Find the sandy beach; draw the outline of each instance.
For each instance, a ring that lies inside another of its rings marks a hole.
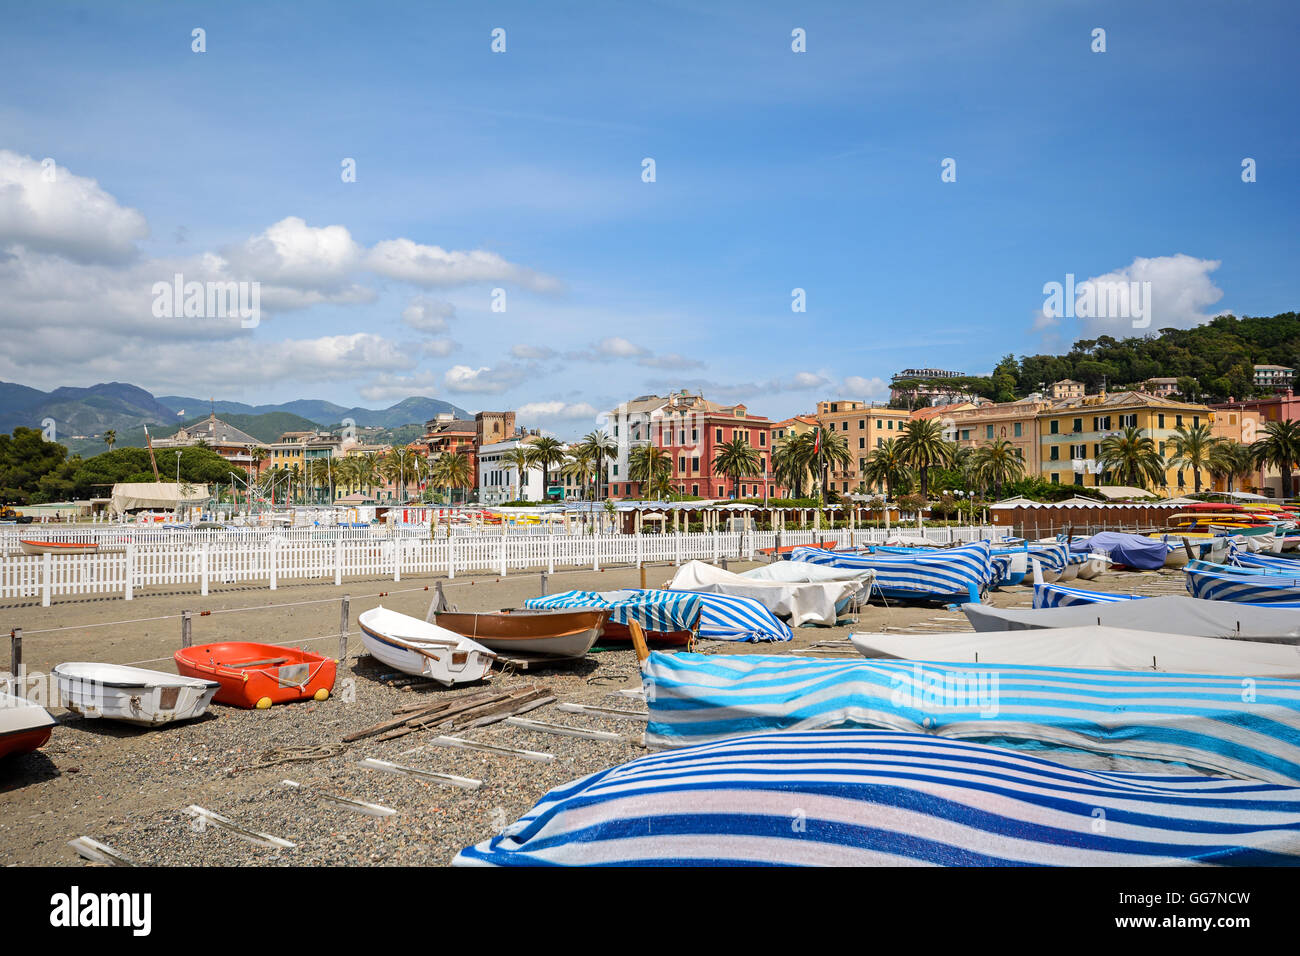
[[[464,732],[471,740],[553,754],[553,763],[429,744],[440,731],[423,730],[389,741],[365,739],[344,745],[343,736],[390,718],[395,707],[483,691],[483,683],[452,689],[407,686],[365,653],[356,635],[356,615],[379,604],[423,619],[440,579],[449,603],[464,611],[516,607],[542,591],[539,573],[506,576],[347,581],[344,585],[288,584],[277,589],[235,587],[210,593],[143,593],[131,602],[113,598],[4,606],[0,611],[3,629],[24,628],[24,662],[29,675],[45,674],[59,661],[96,660],[174,671],[171,655],[180,645],[180,611],[192,611],[194,644],[225,640],[292,642],[328,654],[337,654],[341,596],[350,594],[352,637],[331,699],[248,711],[214,704],[200,720],[150,731],[52,709],[59,722],[49,743],[37,753],[0,763],[0,865],[70,865],[80,861],[67,842],[84,834],[109,845],[139,865],[440,865],[514,821],[551,787],[639,756],[644,721],[563,712],[550,705],[529,713],[530,718],[620,734],[620,743],[539,733],[500,723]],[[536,683],[561,701],[644,711],[642,700],[617,693],[641,685],[631,648],[596,649],[586,659],[522,672],[494,672],[489,685],[497,689]],[[796,628],[793,642],[777,644],[704,644],[702,651],[743,654],[851,653],[844,640],[850,632],[898,629],[919,635],[969,628],[961,611],[915,605],[865,608],[848,626]],[[639,570],[625,568],[559,570],[549,577],[548,591],[638,587]],[[183,810],[195,804],[296,844],[292,849],[267,849],[196,821]],[[361,767],[367,757],[483,781],[479,790],[467,790]],[[1099,588],[1176,592],[1181,574],[1103,575]],[[327,796],[375,802],[398,812],[375,818],[341,807]],[[1031,589],[1021,586],[992,592],[997,606],[1029,606]],[[647,568],[647,586],[664,585],[675,569],[667,564]],[[317,748],[306,754],[276,748]]]

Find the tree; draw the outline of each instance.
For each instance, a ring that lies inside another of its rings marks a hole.
[[[37,494],[41,478],[57,469],[67,461],[68,450],[58,443],[45,441],[40,430],[17,426],[10,435],[0,435],[0,502],[27,503]]]
[[[992,485],[995,499],[1000,499],[1002,487],[1022,476],[1024,472],[1024,461],[1020,450],[1008,439],[999,439],[975,449],[971,457],[970,472],[977,482],[986,487]]]
[[[794,498],[802,497],[805,480],[809,477],[809,470],[812,459],[813,432],[787,435],[773,448],[772,459],[773,477],[778,484],[789,488]]]
[[[852,456],[844,434],[822,424],[813,433],[813,453],[811,463],[817,469],[822,500],[826,501],[829,488],[829,475],[834,469],[846,470],[852,465]]]
[[[887,494],[895,494],[909,482],[908,468],[902,457],[902,451],[897,440],[892,438],[886,440],[869,455],[863,475],[864,482],[876,487],[883,487]]]
[[[732,478],[733,498],[739,498],[739,482],[742,477],[749,477],[759,474],[761,460],[758,452],[740,436],[735,436],[730,440],[719,445],[712,461],[712,466],[715,471]]]
[[[1209,467],[1213,450],[1222,440],[1213,436],[1211,428],[1208,424],[1199,424],[1192,426],[1177,426],[1173,439],[1173,455],[1168,458],[1168,464],[1181,469],[1185,467],[1193,469],[1194,493],[1201,492],[1201,470]]]
[[[1121,433],[1106,437],[1100,444],[1097,464],[1109,478],[1120,484],[1148,489],[1149,485],[1160,486],[1165,482],[1166,465],[1153,439],[1138,427],[1128,426]]]
[[[413,481],[418,482],[426,472],[427,458],[409,446],[393,449],[384,457],[381,471],[388,480],[398,486],[399,501],[405,501],[408,497],[408,486]]]
[[[589,433],[583,437],[577,446],[577,450],[588,455],[593,463],[596,474],[596,489],[597,497],[603,497],[602,487],[604,478],[607,473],[605,465],[617,459],[618,449],[617,445],[611,437],[603,430],[596,430]]]
[[[1270,421],[1263,425],[1264,437],[1256,440],[1251,447],[1255,461],[1262,466],[1278,467],[1282,478],[1282,498],[1290,498],[1292,493],[1292,471],[1300,461],[1300,421]]]
[[[568,461],[562,466],[562,474],[575,479],[582,490],[584,498],[588,496],[589,484],[591,480],[597,473],[597,466],[590,450],[580,445],[570,449]]]
[[[111,429],[104,431],[103,440],[107,446],[108,450],[111,452],[117,440],[116,430]]]
[[[543,436],[533,443],[530,450],[530,458],[532,464],[542,469],[543,475],[543,500],[549,497],[550,477],[550,470],[553,466],[562,464],[566,457],[562,443],[553,437]]]
[[[660,476],[671,475],[672,463],[668,453],[654,445],[640,445],[633,449],[629,457],[629,477],[632,481],[641,483],[645,491],[660,490],[663,486]]]
[[[1208,469],[1213,477],[1226,479],[1228,492],[1233,491],[1236,479],[1247,479],[1255,473],[1256,463],[1250,447],[1234,441],[1225,440],[1214,445],[1210,452]]]
[[[445,487],[451,490],[462,488],[468,489],[472,482],[472,471],[468,457],[464,454],[457,451],[445,451],[434,458],[430,471],[431,477],[437,487]]]
[[[900,456],[905,464],[918,473],[920,496],[928,498],[929,488],[929,470],[934,467],[941,467],[952,462],[954,457],[954,445],[943,437],[943,425],[936,418],[910,420],[904,424],[902,436],[898,440]]]
[[[523,488],[525,474],[532,464],[529,452],[526,447],[520,446],[505,452],[502,456],[502,464],[514,473],[516,488],[514,500],[523,500],[524,493]]]

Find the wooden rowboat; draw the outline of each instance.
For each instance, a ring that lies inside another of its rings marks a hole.
[[[48,741],[55,722],[45,708],[22,698],[0,691],[0,757],[34,752]]]
[[[603,634],[610,612],[602,609],[509,609],[498,612],[441,612],[436,615],[436,625],[467,637],[495,651],[510,654],[537,655],[559,659],[582,658]]]
[[[337,661],[302,649],[250,642],[210,643],[178,650],[174,656],[178,672],[184,676],[215,681],[220,685],[213,699],[217,702],[239,707],[263,709],[275,704],[310,699],[321,701],[328,697],[334,685]]]
[[[74,554],[93,553],[98,550],[98,544],[94,542],[61,542],[26,539],[20,539],[19,543],[23,552],[30,555],[39,555],[47,553],[56,554]]]
[[[404,673],[427,677],[447,686],[481,680],[488,675],[496,654],[476,641],[443,627],[386,608],[382,605],[362,613],[358,619],[363,644],[372,657]]]

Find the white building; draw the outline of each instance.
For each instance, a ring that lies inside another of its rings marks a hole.
[[[542,469],[539,465],[524,469],[522,487],[517,469],[506,460],[506,454],[520,447],[527,448],[527,443],[516,438],[508,441],[485,444],[480,447],[477,458],[479,498],[480,504],[491,505],[513,500],[542,501],[544,497]]]

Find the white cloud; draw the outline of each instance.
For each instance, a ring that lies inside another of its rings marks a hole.
[[[872,399],[881,397],[889,393],[889,385],[883,378],[877,377],[847,376],[843,383],[845,391],[857,398]]]
[[[409,375],[385,373],[379,375],[359,389],[359,393],[366,401],[391,401],[400,400],[413,395],[436,395],[441,391],[442,385],[437,375],[429,371],[419,371]]]
[[[367,254],[365,264],[370,271],[388,277],[427,287],[459,285],[491,281],[513,283],[538,292],[554,292],[563,288],[558,280],[508,262],[498,254],[484,250],[462,251],[445,250],[441,247],[417,243],[407,238],[380,241]]]
[[[688,358],[677,353],[665,353],[661,355],[646,356],[638,360],[638,364],[649,368],[672,369],[703,368],[704,362]]]
[[[441,333],[448,329],[448,320],[455,316],[455,306],[448,302],[433,300],[420,296],[413,299],[402,313],[402,318],[406,325],[417,330],[430,333]]]
[[[487,367],[474,368],[464,365],[455,365],[444,374],[443,385],[450,391],[460,393],[486,393],[495,394],[503,392],[520,383],[527,376],[527,370],[519,366],[508,364],[495,368]]]
[[[421,343],[419,349],[425,355],[439,358],[448,356],[460,348],[460,344],[449,338],[434,338]]]
[[[275,223],[259,234],[223,251],[232,271],[242,278],[255,278],[265,282],[297,288],[328,289],[344,286],[357,267],[361,254],[348,229],[340,225],[312,227],[299,217],[290,216]]]
[[[1121,337],[1153,333],[1163,328],[1191,328],[1208,322],[1215,315],[1207,310],[1222,299],[1224,293],[1211,281],[1210,274],[1219,268],[1221,260],[1201,259],[1181,253],[1170,256],[1149,258],[1137,257],[1129,266],[1086,280],[1098,284],[1117,282],[1151,282],[1150,324],[1146,329],[1135,328],[1131,318],[1080,318],[1080,323],[1085,336],[1094,337],[1104,334]]]
[[[552,348],[522,344],[516,344],[509,350],[513,358],[524,360],[546,360],[555,357],[557,353]]]
[[[595,421],[598,413],[594,406],[586,402],[570,403],[559,401],[525,403],[517,409],[517,420],[523,423],[535,421],[548,423],[565,422],[587,419]]]
[[[641,346],[636,345],[625,338],[614,336],[601,339],[594,347],[598,355],[609,357],[638,357],[648,355],[648,350]]]
[[[135,209],[122,206],[94,180],[76,175],[56,164],[47,169],[39,160],[0,149],[0,247],[20,245],[36,251],[56,253],[78,262],[125,262],[136,254],[135,241],[149,236],[149,228],[144,216]]]

